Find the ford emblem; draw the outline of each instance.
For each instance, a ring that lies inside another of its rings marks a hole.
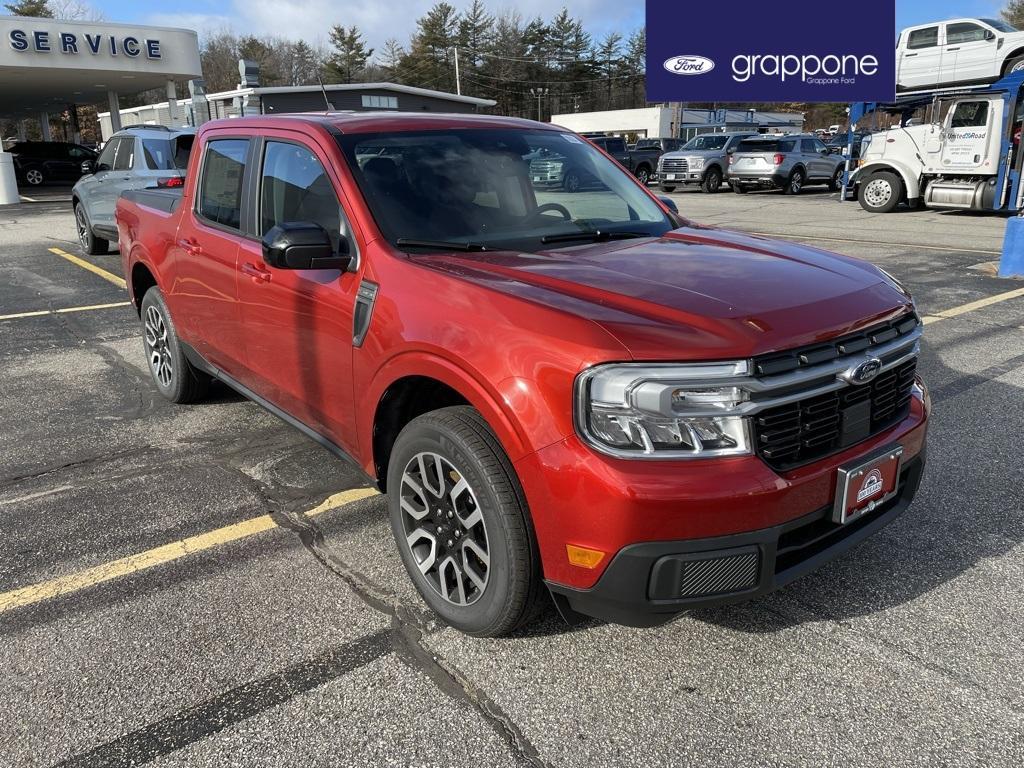
[[[705,74],[714,69],[715,63],[710,59],[706,57],[695,55],[678,55],[665,60],[663,66],[669,72],[678,75],[688,76]]]
[[[881,360],[877,358],[870,358],[844,371],[841,377],[851,383],[856,384],[864,384],[870,382],[881,372],[882,366]]]

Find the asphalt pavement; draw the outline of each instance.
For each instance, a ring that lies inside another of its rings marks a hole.
[[[928,321],[920,367],[935,400],[926,474],[918,498],[904,516],[838,561],[763,600],[689,615],[661,628],[641,630],[594,622],[570,629],[550,610],[518,636],[499,640],[470,639],[438,623],[415,594],[395,550],[383,502],[352,469],[277,419],[222,386],[200,405],[172,406],[158,397],[146,370],[137,318],[118,284],[120,256],[82,256],[67,203],[36,203],[0,212],[0,633],[0,766],[328,766],[1020,766],[1024,761],[1024,488],[1024,283],[994,277],[1006,219],[999,216],[918,211],[873,216],[825,191],[800,195],[676,192],[679,209],[696,221],[777,236],[872,260],[908,284]],[[59,252],[85,259],[100,271],[90,271]]]

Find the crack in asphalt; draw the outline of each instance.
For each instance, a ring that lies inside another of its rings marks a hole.
[[[340,577],[367,606],[391,618],[394,650],[399,659],[431,680],[442,693],[474,710],[509,748],[518,764],[539,768],[549,768],[537,749],[510,716],[482,690],[456,668],[423,644],[423,638],[442,629],[431,612],[406,605],[398,595],[383,588],[345,562],[326,542],[322,529],[303,512],[295,513],[270,513],[278,525],[297,534],[303,544],[321,564]]]

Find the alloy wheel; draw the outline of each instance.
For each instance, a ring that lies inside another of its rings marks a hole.
[[[164,318],[156,306],[149,306],[146,311],[145,330],[145,343],[148,361],[153,375],[162,386],[167,387],[171,385],[174,373],[171,361],[168,337],[168,330]]]
[[[645,169],[640,169],[637,173],[637,178],[642,185],[647,185],[649,181],[649,172]]]
[[[876,208],[884,206],[891,199],[893,192],[891,184],[884,179],[873,179],[867,183],[864,192],[864,198],[871,207]]]
[[[795,194],[799,193],[802,188],[803,180],[801,172],[794,172],[790,180],[790,189],[791,193]]]
[[[89,246],[88,240],[89,236],[89,227],[82,206],[78,205],[75,209],[76,222],[78,235],[82,248],[88,252]]]
[[[434,590],[446,601],[455,605],[470,605],[477,601],[487,587],[490,569],[490,549],[482,512],[473,489],[465,477],[450,460],[436,453],[422,451],[411,458],[403,472],[400,491],[400,503],[405,540],[419,571]]]
[[[1010,70],[1010,72],[1018,72],[1024,69],[1024,59],[1021,59],[1014,64]]]
[[[31,185],[40,185],[43,181],[43,176],[42,172],[36,169],[31,169],[26,172],[25,177],[26,181]]]

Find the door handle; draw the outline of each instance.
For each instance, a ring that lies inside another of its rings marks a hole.
[[[954,48],[947,48],[947,51],[950,52],[957,51],[961,49],[958,47]]]
[[[185,238],[178,241],[178,245],[183,248],[188,255],[193,256],[199,256],[203,252],[200,244],[197,240],[189,238]]]
[[[904,55],[904,58],[908,58],[917,56],[919,54],[913,53],[909,53]]]
[[[243,263],[241,270],[243,273],[249,275],[254,283],[265,283],[271,281],[271,272],[252,263]]]

